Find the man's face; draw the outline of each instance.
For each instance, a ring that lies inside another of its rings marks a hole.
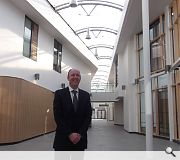
[[[78,88],[79,82],[80,84],[81,77],[80,72],[78,70],[72,69],[69,73],[68,77],[69,85],[74,89]]]

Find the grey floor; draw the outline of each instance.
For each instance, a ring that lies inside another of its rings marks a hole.
[[[137,134],[131,134],[125,131],[122,126],[118,126],[113,124],[113,122],[108,122],[105,120],[93,120],[92,124],[92,128],[89,129],[88,134],[88,151],[145,151],[145,136]],[[0,151],[53,151],[52,145],[54,136],[54,131],[53,133],[47,134],[46,135],[31,139],[17,144],[11,145],[1,145],[0,147]],[[157,138],[153,138],[153,150],[156,151],[161,151],[165,150],[165,148],[169,146],[173,148],[173,150],[178,151],[180,151],[180,144],[175,143],[168,140]]]

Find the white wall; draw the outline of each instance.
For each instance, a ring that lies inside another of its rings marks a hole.
[[[18,77],[30,81],[48,89],[53,91],[59,88],[61,83],[67,82],[66,78],[68,73],[64,72],[61,75],[53,70],[53,55],[54,37],[51,35],[40,25],[39,28],[38,47],[37,62],[23,56],[23,43],[24,25],[25,15],[23,11],[16,7],[10,1],[0,0],[0,33],[0,76],[9,76]],[[62,50],[63,58],[63,63],[71,67],[74,67],[82,71],[82,81],[80,87],[90,92],[90,77],[88,74],[90,70],[83,61],[79,59],[73,54],[71,50],[63,47],[63,52]],[[34,74],[39,72],[40,76],[40,80],[34,82]]]
[[[126,130],[132,132],[138,131],[138,127],[137,116],[138,115],[137,108],[137,97],[136,99],[137,93],[137,87],[134,83],[134,81],[136,77],[136,51],[134,37],[131,37],[131,38],[127,44],[123,53],[119,53],[118,56],[118,84],[116,96],[117,97],[118,93],[120,97],[123,97],[123,103],[121,102],[122,107],[123,105],[123,110],[119,110],[121,109],[117,107],[117,103],[115,106],[115,112],[123,112],[123,116],[124,120],[123,119],[125,131]],[[119,116],[115,116],[118,117],[118,118],[114,119],[119,123],[120,120],[119,119],[118,120]],[[122,85],[125,85],[125,90],[122,90]]]
[[[131,38],[128,44],[128,76],[127,74],[128,79],[127,90],[127,94],[125,102],[125,106],[128,106],[128,117],[129,115],[128,122],[128,131],[133,132],[138,131],[138,119],[137,102],[137,87],[134,82],[137,74],[136,73],[137,66],[136,63],[136,48],[135,37],[131,37]]]
[[[121,102],[119,104],[115,104],[115,110],[116,114],[118,113],[121,115],[117,115],[116,117],[121,116],[122,118],[122,115],[120,114],[124,114],[123,119],[124,117],[123,124],[124,122],[124,127],[127,131],[129,128],[129,114],[128,99],[127,94],[128,78],[128,50],[127,46],[124,52],[125,53],[119,53],[118,56],[118,90],[120,90],[122,95],[123,92],[123,103],[121,98]],[[123,105],[123,113],[119,113],[120,112],[120,108],[117,107],[121,107],[120,106],[122,107]],[[126,87],[126,89],[124,90],[122,90],[122,85],[125,85]],[[117,117],[116,123],[120,123]]]
[[[128,61],[127,57],[128,58],[126,53],[127,51],[127,49],[125,49],[124,53],[119,53],[118,56],[118,69],[117,73],[118,77],[118,85],[116,89],[115,90],[115,96],[116,98],[123,97],[124,97],[126,93],[125,90],[122,90],[122,85],[125,85],[127,88],[127,84],[129,83],[127,83],[128,67]]]

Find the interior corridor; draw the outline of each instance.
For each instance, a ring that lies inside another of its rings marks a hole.
[[[126,132],[123,128],[123,126],[118,126],[113,124],[113,122],[107,122],[107,120],[93,120],[92,123],[92,127],[89,129],[88,134],[88,151],[145,151],[146,149],[145,141],[145,137],[146,136],[137,134],[131,133]],[[52,145],[53,143],[54,136],[54,132],[49,134],[28,140],[12,145],[1,145],[0,147],[0,151],[53,151]],[[153,147],[154,151],[161,151],[165,150],[166,147],[171,146],[174,150],[179,151],[180,149],[180,145],[178,144],[165,139],[155,138],[153,138]]]

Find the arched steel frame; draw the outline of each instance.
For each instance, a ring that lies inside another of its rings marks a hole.
[[[106,1],[100,0],[95,0],[97,1],[93,0],[87,0],[89,1],[85,0],[79,0],[77,1],[78,5],[101,5],[114,8],[119,10],[121,11],[123,10],[123,6],[118,4]],[[69,3],[65,3],[57,6],[55,6],[55,10],[58,11],[62,10],[63,9],[69,8],[70,7]]]
[[[101,27],[88,27],[88,28],[84,28],[74,31],[77,33],[75,34],[80,34],[88,31],[86,30],[89,28],[89,30],[92,31],[103,31],[112,33],[116,35],[117,35],[118,31],[116,30],[110,29],[112,28]]]
[[[103,44],[98,44],[96,45],[92,45],[88,47],[89,49],[98,48],[105,48],[114,49],[114,46]]]

